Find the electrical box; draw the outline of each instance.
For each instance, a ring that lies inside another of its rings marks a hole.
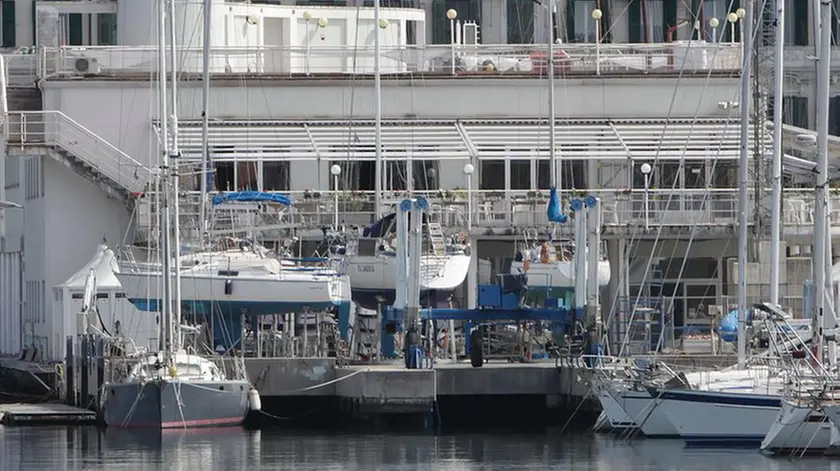
[[[478,307],[494,308],[498,308],[502,306],[502,290],[500,285],[480,285],[478,295]]]

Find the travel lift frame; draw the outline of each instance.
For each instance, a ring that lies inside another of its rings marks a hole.
[[[472,325],[496,321],[547,321],[565,329],[569,325],[575,326],[578,321],[585,320],[587,346],[586,353],[594,357],[604,354],[603,340],[604,332],[601,316],[598,277],[601,255],[601,202],[597,197],[589,196],[583,199],[573,199],[570,203],[574,223],[575,247],[573,270],[575,281],[574,308],[564,306],[561,299],[547,298],[544,307],[523,306],[521,293],[504,293],[501,285],[479,285],[478,307],[474,309],[420,309],[420,267],[423,213],[429,208],[425,198],[404,199],[397,207],[397,248],[396,252],[397,272],[395,304],[383,309],[382,352],[384,357],[395,357],[394,336],[406,331],[413,325],[416,329],[420,320],[459,320],[465,322],[465,332],[474,332]],[[483,361],[470,355],[470,342],[466,341],[466,353],[473,359],[473,366],[480,366]],[[427,332],[426,339],[432,339],[434,332]],[[477,256],[476,249],[471,247],[471,256]]]

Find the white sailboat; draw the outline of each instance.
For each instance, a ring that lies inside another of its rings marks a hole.
[[[831,3],[819,3],[820,19],[820,34],[818,49],[817,97],[818,101],[817,132],[817,172],[815,190],[814,239],[814,306],[813,351],[803,367],[799,367],[800,374],[796,374],[789,389],[785,393],[776,419],[767,433],[761,445],[762,451],[779,454],[789,451],[816,453],[840,452],[840,421],[836,389],[836,360],[833,356],[833,345],[825,349],[828,330],[836,330],[831,261],[831,244],[827,235],[826,220],[829,213],[828,182],[828,140],[829,126],[828,107],[831,75],[830,66],[833,16]],[[783,13],[783,5],[777,1],[777,10]],[[791,368],[795,374],[798,365],[794,364]]]

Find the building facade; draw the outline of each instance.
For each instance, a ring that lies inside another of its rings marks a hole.
[[[184,198],[195,195],[203,152],[201,114],[211,116],[209,145],[214,191],[253,190],[290,192],[295,198],[295,225],[306,235],[318,236],[332,222],[336,203],[344,226],[371,223],[379,144],[385,204],[391,204],[410,192],[428,196],[446,225],[460,231],[469,219],[480,257],[490,259],[495,273],[505,272],[518,241],[546,235],[545,202],[550,183],[549,90],[545,71],[546,9],[536,3],[498,0],[403,3],[383,2],[383,24],[375,24],[369,3],[214,2],[214,8],[211,94],[208,110],[202,109],[202,81],[193,79],[201,67],[201,13],[191,1],[175,13],[189,28],[175,32],[184,47],[177,63],[184,78],[177,93]],[[705,2],[701,12],[667,0],[560,1],[556,3],[556,163],[562,197],[594,193],[603,200],[606,244],[614,275],[603,301],[604,313],[621,313],[625,300],[639,296],[668,297],[678,325],[708,325],[713,313],[730,309],[736,283],[734,231],[738,210],[740,28],[737,22],[724,28],[723,2]],[[3,198],[22,203],[25,211],[4,215],[3,251],[24,251],[23,293],[24,341],[53,357],[61,341],[48,310],[51,289],[81,268],[104,236],[115,245],[141,239],[151,231],[144,194],[161,160],[156,74],[157,52],[146,43],[157,35],[154,0],[31,2],[3,2],[3,15],[16,17],[10,47],[39,46],[35,52],[4,55],[3,100],[6,114]],[[791,3],[789,97],[785,118],[802,127],[812,124],[813,71],[803,51],[810,50],[811,12]],[[809,227],[814,223],[809,195],[792,191],[785,206],[787,305],[799,310],[802,280],[807,276]],[[766,248],[761,242],[769,208],[764,184],[755,184],[749,195],[753,237],[750,280],[767,280]],[[381,141],[374,139],[373,31],[381,37]],[[767,132],[751,133],[750,155],[760,182],[771,148]],[[751,301],[767,296],[764,281],[751,282]],[[591,19],[594,6],[603,10],[601,24]],[[451,25],[457,27],[456,45],[450,44]],[[342,169],[337,179],[329,171],[335,163]],[[447,10],[456,9],[457,19],[446,18]],[[466,163],[477,172],[464,174]]]

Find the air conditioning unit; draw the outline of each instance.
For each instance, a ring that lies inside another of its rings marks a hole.
[[[87,58],[83,57],[75,59],[73,66],[76,73],[84,75],[95,75],[101,73],[101,68],[96,58]]]

